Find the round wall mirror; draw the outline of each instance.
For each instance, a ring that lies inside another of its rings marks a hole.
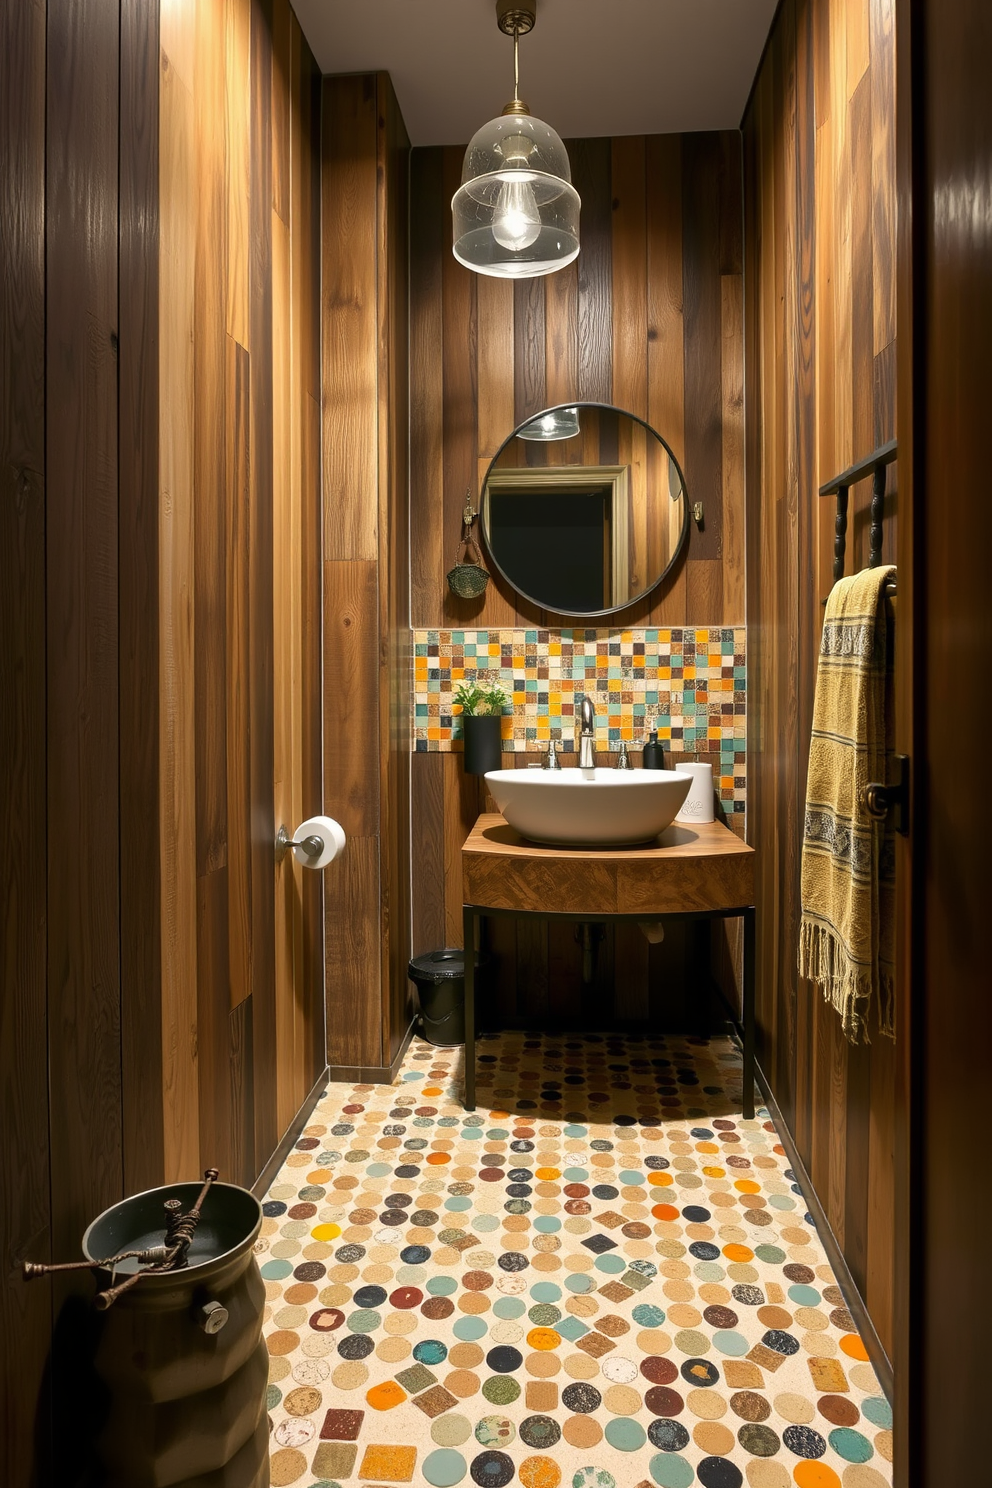
[[[492,566],[513,589],[535,605],[566,616],[590,617],[611,614],[644,598],[668,573],[687,539],[689,511],[684,479],[676,458],[665,440],[643,420],[614,406],[578,402],[545,410],[514,429],[489,465],[480,497],[481,531]]]

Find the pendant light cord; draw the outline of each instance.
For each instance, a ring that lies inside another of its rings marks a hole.
[[[519,85],[518,48],[519,28],[515,25],[513,30],[514,52],[514,92],[513,96],[515,100],[520,98]]]

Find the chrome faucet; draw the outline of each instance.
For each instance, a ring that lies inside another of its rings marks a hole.
[[[542,767],[547,770],[561,770],[561,765],[557,755],[557,741],[553,738],[549,740],[547,754]]]
[[[580,708],[581,728],[579,747],[579,767],[583,769],[590,769],[595,767],[594,743],[594,720],[595,714],[593,702],[588,695],[583,695]]]

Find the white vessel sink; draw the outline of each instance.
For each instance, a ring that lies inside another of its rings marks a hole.
[[[576,847],[629,846],[653,841],[673,820],[689,792],[692,776],[679,771],[596,767],[591,769],[563,768],[559,770],[515,769],[486,772],[485,778],[495,802],[508,823],[529,840],[544,844]]]

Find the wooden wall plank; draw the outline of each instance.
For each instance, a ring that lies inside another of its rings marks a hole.
[[[442,827],[444,811],[444,783],[445,761],[442,753],[415,753],[412,763],[412,836],[417,845],[417,860],[413,878],[413,897],[412,918],[413,932],[412,953],[416,956],[444,946],[446,929],[443,895],[437,891],[444,881],[444,848]]]
[[[558,272],[548,276],[546,284],[545,335],[546,396],[549,407],[573,400],[578,396],[578,270],[577,261]],[[480,375],[480,453],[485,453],[481,430],[483,401]],[[480,363],[485,343],[483,335],[480,297]],[[505,438],[506,425],[502,423],[495,426],[502,429]],[[504,409],[498,409],[500,419],[504,418]],[[494,279],[493,285],[502,282]]]
[[[889,118],[876,117],[875,100],[884,98],[893,67],[891,25],[859,0],[840,6],[817,0],[791,0],[779,10],[744,124],[746,263],[745,303],[746,385],[749,403],[761,412],[747,427],[747,603],[749,634],[749,839],[762,845],[758,866],[759,1056],[884,1346],[891,1349],[893,1321],[891,1277],[894,1236],[894,1183],[881,1180],[881,1167],[891,1159],[896,1116],[892,1049],[877,1039],[869,1049],[850,1049],[818,989],[797,984],[798,860],[821,600],[831,585],[833,503],[819,501],[816,488],[894,429],[893,279],[886,233],[895,205]],[[866,492],[858,491],[850,545],[852,566],[865,561]],[[886,542],[893,542],[894,521],[888,516]]]
[[[272,152],[271,123],[272,54],[272,0],[253,0],[251,19],[251,71],[254,106],[251,112],[249,221],[251,234],[249,331],[251,524],[250,533],[249,683],[252,874],[252,1041],[255,1063],[254,1123],[256,1164],[262,1165],[280,1138],[276,1110],[275,958],[274,763],[273,495]]]
[[[417,518],[411,524],[411,623],[416,627],[431,624],[444,584],[450,541],[444,527],[443,479],[442,265],[444,261],[443,156],[442,150],[414,150],[411,159],[410,310],[411,464],[411,506]]]
[[[163,1103],[148,1096],[160,1086],[163,1068],[162,1019],[161,865],[155,842],[160,803],[158,746],[160,730],[159,674],[161,566],[159,534],[160,402],[159,327],[160,257],[159,14],[136,0],[121,5],[120,168],[118,481],[119,485],[120,726],[122,1067],[124,1111],[124,1183],[127,1192],[139,1192],[157,1183],[164,1167]]]
[[[450,567],[461,530],[466,491],[475,492],[477,484],[477,276],[458,263],[445,245],[442,252],[442,342],[441,346],[442,406],[443,521],[440,535],[443,543],[442,574]],[[482,612],[489,592],[482,602],[461,600],[443,586],[441,607],[432,596],[431,614],[438,614],[445,624],[473,623]],[[442,201],[446,232],[450,230],[450,216],[447,207],[460,179],[463,151],[448,149],[443,150]],[[515,322],[514,335],[519,333]]]
[[[52,1216],[52,1251],[71,1254],[92,1214],[121,1197],[123,1184],[119,953],[119,887],[117,397],[119,8],[94,0],[84,4],[53,3],[48,6],[46,233],[46,482],[48,942],[48,1024],[59,1033],[49,1041],[52,1185],[60,1200]]]
[[[345,852],[334,866],[333,886],[329,886],[325,917],[327,1056],[329,1065],[380,1066],[384,1063],[382,1042],[383,1022],[379,976],[381,938],[379,904],[379,838],[351,835]]]
[[[350,836],[373,837],[379,832],[379,762],[369,743],[378,733],[378,709],[376,683],[378,657],[377,634],[378,575],[375,563],[338,561],[324,564],[325,645],[324,650],[325,761],[325,796],[330,809]]]
[[[201,642],[194,649],[195,761],[198,877],[227,865],[227,747],[226,687],[227,647],[213,638],[226,636],[227,477],[225,439],[217,434],[226,427],[226,391],[225,274],[227,214],[223,114],[225,67],[223,13],[215,7],[199,5],[196,12],[197,85],[194,97],[196,221],[194,296],[193,382],[195,403],[193,481],[194,603]]]
[[[480,275],[477,282],[478,346],[478,452],[480,460],[493,458],[510,431],[515,427],[514,398],[515,296],[513,282]],[[477,505],[479,492],[473,490],[473,505]],[[568,356],[563,345],[560,356]],[[558,400],[549,394],[550,401]]]
[[[721,281],[721,387],[723,556],[722,573],[722,622],[728,626],[740,625],[745,613],[745,581],[744,500],[743,284],[740,275],[723,274]]]
[[[0,893],[4,907],[0,964],[0,1081],[5,1092],[5,1136],[0,1148],[0,1253],[6,1258],[0,1290],[0,1477],[13,1488],[27,1488],[31,1475],[26,1436],[37,1410],[51,1323],[51,1291],[46,1283],[24,1286],[17,1268],[21,1258],[50,1259],[51,1215],[47,1086],[46,769],[45,664],[45,180],[46,42],[45,11],[39,6],[12,6],[5,13],[5,45],[0,51],[0,330],[0,697],[0,779]]]
[[[275,130],[273,143],[284,149],[286,159],[273,158],[274,181],[282,172],[286,179],[285,218],[273,207],[271,228],[273,393],[272,416],[273,466],[272,614],[273,618],[273,792],[276,823],[294,834],[298,819],[296,747],[299,689],[294,684],[294,638],[299,600],[296,566],[300,549],[293,532],[297,502],[294,490],[291,242],[289,224],[289,122],[284,133]],[[304,870],[288,854],[277,869],[275,920],[275,1000],[277,1127],[282,1132],[294,1113],[295,979],[300,905],[298,879]],[[284,59],[274,52],[273,66],[274,94]],[[289,76],[284,81],[288,96]]]
[[[410,789],[409,656],[410,573],[407,447],[408,310],[406,297],[408,140],[388,77],[383,74],[324,81],[322,181],[325,226],[322,239],[324,596],[325,802],[352,837],[325,911],[328,1063],[381,1069],[398,1050],[413,1014],[406,965],[410,952]],[[357,1004],[353,986],[361,979],[366,996]]]
[[[646,180],[650,185],[646,207],[647,259],[647,422],[664,435],[683,471],[685,464],[685,356],[683,311],[682,142],[678,136],[650,136],[646,142]],[[652,618],[662,625],[681,625],[686,616],[686,562],[680,562],[674,568],[652,608]]]
[[[612,141],[612,175],[613,205],[611,263],[612,268],[613,402],[641,418],[647,417],[648,397],[647,227],[646,220],[645,143],[643,136],[626,136]]]
[[[249,112],[251,93],[245,82],[250,79],[251,11],[250,0],[224,0],[225,121],[226,257],[226,333],[244,348],[248,346],[249,324],[249,250],[250,134]]]
[[[385,796],[387,830],[382,844],[383,984],[386,991],[383,1054],[390,1066],[400,1051],[414,1015],[413,989],[407,974],[411,942],[411,725],[410,686],[413,670],[410,622],[409,370],[409,137],[388,75],[378,75],[379,109],[377,226],[380,371],[379,416],[379,529],[387,534],[388,547],[380,583],[380,625],[386,648],[384,703],[380,716],[380,792]]]
[[[231,1115],[233,1105],[229,981],[228,891],[226,865],[197,877],[197,925],[198,971],[197,1024],[198,1042],[202,1052],[198,1062],[199,1153],[198,1170],[214,1165],[224,1174],[232,1173],[232,1138]]]
[[[250,661],[250,402],[250,369],[248,352],[235,340],[227,337],[225,374],[227,507],[226,516],[227,549],[226,556],[225,629],[229,662],[226,668],[226,817],[229,908],[229,967],[231,1007],[236,1006],[250,995],[252,946],[251,874],[250,717],[248,681]]]
[[[159,831],[161,887],[164,1176],[171,1181],[197,1168],[199,1152],[196,1052],[196,913],[195,876],[180,870],[196,853],[194,734],[193,451],[193,355],[196,194],[193,164],[194,138],[193,98],[167,51],[164,36],[160,93],[161,291],[159,315],[159,357],[161,397],[171,416],[161,422],[160,507],[160,726],[159,749],[160,789]],[[168,43],[182,45],[176,17]]]
[[[548,406],[546,374],[546,340],[545,285],[541,278],[528,278],[512,282],[514,312],[513,319],[514,427]],[[472,291],[477,291],[477,278],[467,274]]]
[[[714,608],[692,607],[692,615],[723,614],[722,585],[709,587],[716,575],[714,570],[703,570],[697,579],[695,561],[721,558],[723,537],[722,506],[723,501],[721,404],[722,400],[721,355],[722,338],[718,178],[719,154],[715,135],[686,136],[683,142],[683,189],[685,357],[685,400],[691,416],[686,426],[685,474],[691,502],[703,502],[703,524],[692,529],[687,580],[689,606],[693,604],[698,585]]]
[[[896,278],[895,265],[896,225],[896,198],[889,186],[896,176],[894,0],[870,0],[871,67],[872,228],[873,347],[876,357],[894,342],[896,328]],[[888,436],[882,436],[875,443],[887,442]]]
[[[377,406],[376,245],[375,233],[376,93],[374,78],[358,76],[325,87],[322,126],[323,250],[325,267],[333,264],[333,278],[325,272],[323,334],[323,419],[324,558],[374,561],[377,555],[376,504],[369,496],[377,489],[377,426],[369,411]]]
[[[580,228],[582,245],[578,263],[578,393],[582,400],[610,403],[614,401],[612,385],[613,310],[612,305],[612,211],[611,146],[607,138],[567,142],[574,183],[581,200]]]

